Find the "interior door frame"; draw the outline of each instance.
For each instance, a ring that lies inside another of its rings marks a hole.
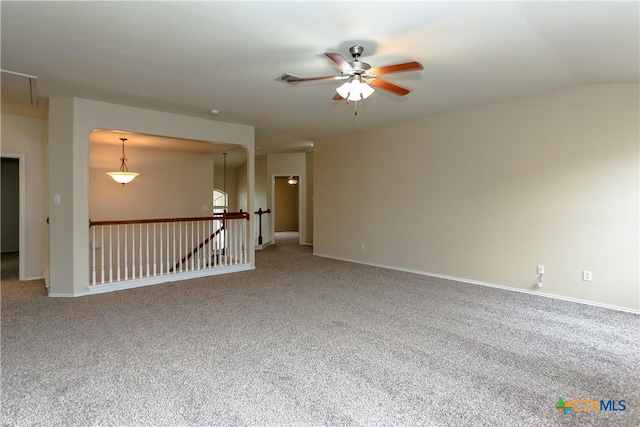
[[[276,178],[283,177],[287,178],[291,176],[297,177],[298,181],[297,188],[298,186],[298,224],[299,244],[301,245],[305,229],[304,228],[304,223],[302,213],[302,189],[303,179],[301,173],[295,173],[283,174],[279,173],[277,174],[272,174],[271,181],[271,210],[272,212],[270,216],[271,224],[272,239],[273,243],[276,243],[275,230],[275,219],[276,215],[275,202],[276,197],[275,192],[275,186]]]
[[[18,159],[19,202],[19,249],[19,281],[25,281],[25,261],[26,239],[25,229],[26,219],[26,184],[25,179],[26,175],[25,160],[25,154],[19,153],[0,152],[0,157],[5,158]]]

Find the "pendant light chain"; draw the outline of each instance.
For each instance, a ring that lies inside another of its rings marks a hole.
[[[128,168],[126,164],[127,159],[125,153],[125,148],[124,144],[127,139],[128,138],[119,138],[122,142],[122,151],[120,171],[123,172],[128,172]]]

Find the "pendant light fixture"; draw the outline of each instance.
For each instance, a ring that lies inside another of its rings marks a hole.
[[[299,181],[298,180],[296,177],[292,176],[290,176],[287,181],[289,185],[297,185]]]
[[[126,159],[124,144],[127,138],[119,138],[122,142],[122,154],[120,160],[121,162],[119,171],[115,172],[109,172],[107,173],[114,181],[123,185],[130,183],[133,179],[139,175],[139,173],[129,172],[126,164],[127,158]]]

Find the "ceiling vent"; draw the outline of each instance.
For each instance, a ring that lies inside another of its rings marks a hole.
[[[2,69],[1,72],[1,97],[3,102],[9,102],[36,107],[38,104],[37,81],[37,77]]]

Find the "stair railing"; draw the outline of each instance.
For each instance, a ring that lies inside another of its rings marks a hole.
[[[90,284],[94,285],[180,273],[248,263],[248,247],[246,222],[249,218],[249,214],[245,212],[218,213],[208,217],[168,218],[110,221],[90,221]]]

